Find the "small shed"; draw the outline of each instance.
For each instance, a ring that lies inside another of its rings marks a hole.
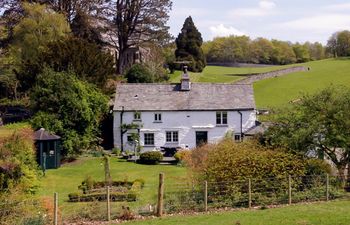
[[[61,141],[61,137],[47,131],[43,128],[41,128],[34,133],[34,138],[37,151],[37,161],[39,164],[43,169],[43,170],[48,169],[55,169],[60,167],[61,149],[62,148]]]

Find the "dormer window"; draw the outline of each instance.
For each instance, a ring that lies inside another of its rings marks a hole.
[[[134,112],[134,121],[141,121],[141,113],[139,112]]]
[[[154,116],[154,122],[157,123],[161,123],[162,121],[162,114],[160,113],[155,113]]]

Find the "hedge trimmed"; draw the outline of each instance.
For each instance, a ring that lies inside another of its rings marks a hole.
[[[163,158],[163,156],[161,152],[153,151],[148,151],[150,152],[145,152],[140,154],[140,160],[139,158],[138,163],[142,164],[153,165],[159,164],[159,163]]]
[[[106,201],[107,197],[106,193],[98,193],[84,194],[76,193],[72,193],[68,195],[69,199],[69,202],[83,202],[102,201]],[[137,194],[135,193],[130,192],[128,193],[121,193],[114,192],[110,193],[110,200],[114,202],[118,202],[125,201],[129,202],[136,201],[137,199]]]

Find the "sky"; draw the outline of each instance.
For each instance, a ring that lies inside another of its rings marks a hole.
[[[347,29],[350,30],[350,0],[250,0],[173,0],[173,8],[171,12],[169,21],[170,33],[176,37],[180,31],[186,17],[192,16],[195,24],[201,33],[204,40],[206,41],[218,36],[241,35],[247,35],[253,38],[260,37],[296,42],[317,41],[326,44],[328,39],[334,32]]]

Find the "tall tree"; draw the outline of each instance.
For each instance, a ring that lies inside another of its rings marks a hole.
[[[201,34],[196,27],[190,15],[185,21],[182,29],[176,40],[177,50],[175,51],[176,59],[179,61],[190,61],[189,67],[189,71],[200,72],[206,67],[206,62],[203,51],[201,48],[203,41]]]
[[[269,128],[266,134],[271,144],[288,148],[293,152],[310,156],[319,154],[320,156],[325,155],[336,167],[342,180],[345,182],[345,174],[346,167],[350,173],[350,118],[349,116],[350,108],[350,92],[348,88],[344,87],[330,87],[314,95],[307,95],[302,98],[301,102],[284,112],[278,114],[275,120],[275,125]]]
[[[126,51],[131,47],[139,46],[143,43],[161,40],[169,36],[168,31],[169,28],[166,24],[169,18],[169,13],[173,3],[169,0],[116,0],[114,11],[114,21],[117,39],[118,59],[117,71],[120,75],[124,72],[121,63],[121,58],[125,57]]]

